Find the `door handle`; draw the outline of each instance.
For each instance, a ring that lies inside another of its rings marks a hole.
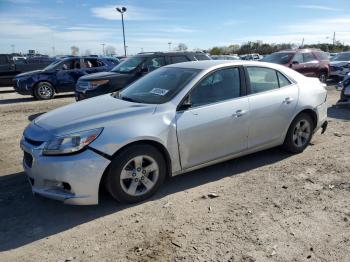
[[[245,115],[247,111],[243,110],[239,109],[241,110],[238,110],[231,116],[236,117],[240,117],[244,115],[244,113]]]
[[[289,97],[285,98],[285,100],[283,102],[287,104],[290,104],[293,100],[293,98]]]

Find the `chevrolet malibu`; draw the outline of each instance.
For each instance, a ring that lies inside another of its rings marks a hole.
[[[324,133],[327,126],[326,90],[317,78],[308,78],[295,71],[280,65],[250,61],[201,61],[175,64],[160,68],[133,83],[122,91],[93,98],[59,108],[38,117],[25,129],[21,143],[24,154],[23,165],[34,193],[70,204],[90,205],[98,203],[99,190],[103,185],[117,201],[129,203],[141,201],[149,197],[157,191],[167,176],[173,176],[230,159],[273,147],[280,146],[291,153],[301,153],[308,145],[314,133],[321,128]]]

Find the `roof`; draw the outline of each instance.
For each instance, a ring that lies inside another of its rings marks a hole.
[[[174,64],[169,65],[166,67],[172,67],[191,68],[204,70],[216,67],[220,67],[220,65],[224,66],[228,66],[249,65],[261,66],[266,65],[270,67],[274,67],[276,65],[274,64],[257,61],[253,61],[235,60],[203,60],[201,61],[193,61]]]

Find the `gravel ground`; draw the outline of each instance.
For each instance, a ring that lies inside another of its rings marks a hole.
[[[167,180],[160,191],[148,201],[135,205],[122,205],[113,201],[106,193],[102,194],[101,204],[97,206],[67,206],[55,201],[32,196],[29,186],[22,171],[19,142],[23,129],[36,115],[75,101],[72,95],[62,95],[50,101],[35,101],[28,97],[21,96],[4,89],[0,89],[0,192],[0,261],[350,261],[350,110],[333,107],[340,93],[329,87],[329,128],[324,135],[316,134],[305,152],[298,155],[289,155],[276,148],[226,162]],[[218,197],[214,198],[204,197],[214,191]]]

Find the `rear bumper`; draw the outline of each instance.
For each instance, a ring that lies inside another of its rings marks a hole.
[[[25,141],[21,141],[21,148],[26,154],[23,160],[23,167],[29,179],[33,193],[56,200],[62,201],[66,204],[83,205],[91,205],[98,204],[98,199],[99,187],[102,176],[110,161],[88,149],[78,154],[62,156],[45,156],[41,155],[41,148],[34,148]]]

